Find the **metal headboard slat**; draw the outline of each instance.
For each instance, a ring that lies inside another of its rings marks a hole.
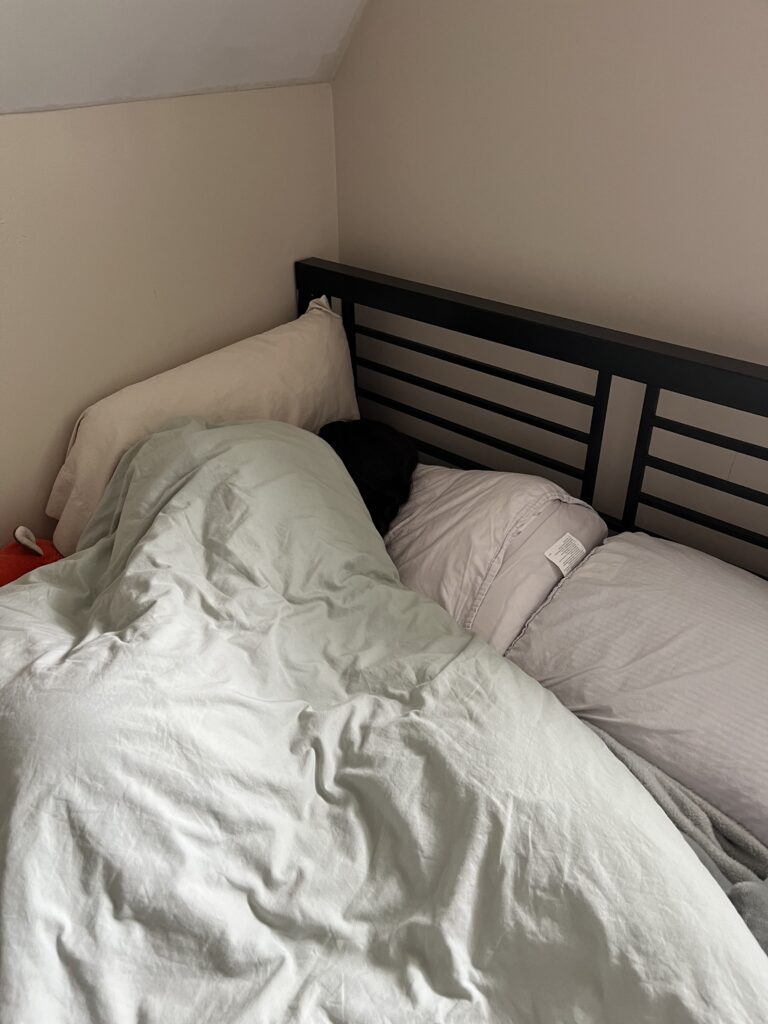
[[[425,410],[406,404],[387,395],[377,393],[365,388],[358,388],[359,396],[397,411],[424,421],[448,431],[461,435],[469,439],[522,459],[536,463],[554,471],[576,479],[582,479],[584,474],[583,469],[526,448],[522,446],[455,422]]]
[[[561,397],[567,400],[589,405],[593,404],[594,398],[592,394],[544,380],[537,379],[524,374],[422,343],[396,336],[386,332],[357,324],[355,328],[357,335],[385,342],[394,346],[438,359],[439,361],[459,366],[509,382]]]
[[[538,428],[587,445],[590,436],[588,432],[549,420],[455,388],[407,372],[357,355],[357,365],[370,370],[453,399],[502,416],[508,417]]]

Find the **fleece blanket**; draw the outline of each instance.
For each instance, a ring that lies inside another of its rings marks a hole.
[[[0,590],[0,1021],[4,1024],[273,1024],[429,1024],[466,1022],[751,1024],[768,1019],[768,972],[762,951],[716,882],[643,787],[591,732],[539,685],[461,629],[436,605],[403,588],[352,482],[325,442],[294,427],[265,422],[218,427],[189,422],[155,435],[124,457],[76,554]]]
[[[761,841],[719,809],[714,807],[665,772],[622,744],[590,721],[590,727],[654,797],[725,891],[764,950],[768,955],[768,850]]]

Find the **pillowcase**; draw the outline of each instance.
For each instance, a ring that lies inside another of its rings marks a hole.
[[[687,547],[636,533],[612,537],[563,581],[508,652],[508,657],[549,689],[572,711],[611,735],[768,843],[768,584],[756,576]]]
[[[358,413],[349,349],[340,318],[331,310],[326,299],[316,299],[301,318],[206,355],[117,392],[85,410],[75,426],[64,464],[55,482],[46,511],[59,521],[53,537],[57,549],[66,555],[73,551],[121,456],[130,446],[178,417],[199,416],[214,424],[264,418],[286,422],[315,432],[329,420],[356,418]]]
[[[503,653],[564,574],[544,553],[569,532],[588,552],[604,539],[607,529],[595,510],[548,480],[522,474],[466,470],[421,465],[414,474],[410,499],[401,511],[385,541],[404,585],[438,602],[464,627],[472,630]]]

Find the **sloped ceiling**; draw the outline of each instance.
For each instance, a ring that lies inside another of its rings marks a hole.
[[[364,0],[0,0],[0,113],[98,104],[201,92],[331,80]]]

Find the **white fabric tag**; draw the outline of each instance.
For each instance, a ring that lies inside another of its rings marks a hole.
[[[582,543],[570,533],[565,533],[554,545],[544,552],[546,558],[559,568],[565,577],[586,556],[586,550]]]

